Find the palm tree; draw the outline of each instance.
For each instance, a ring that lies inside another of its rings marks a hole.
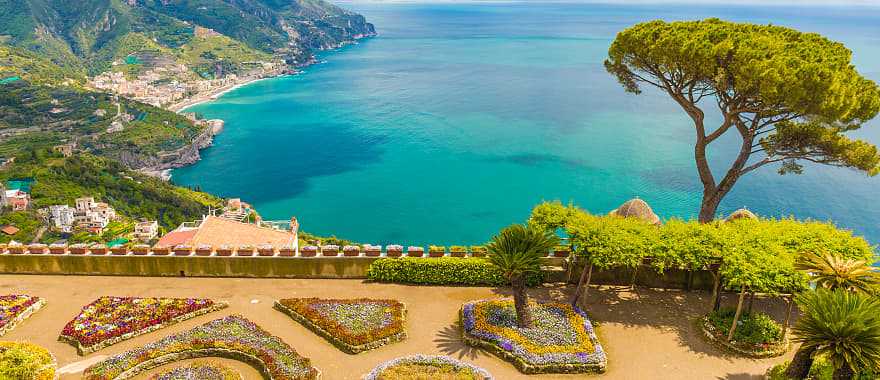
[[[803,316],[792,329],[796,336],[793,340],[802,344],[785,373],[789,378],[804,379],[808,375],[814,355],[825,355],[833,364],[835,369],[833,379],[838,380],[852,379],[858,369],[873,369],[880,368],[880,300],[870,295],[850,292],[841,289],[831,290],[821,288],[813,292],[803,293],[796,298],[803,312]]]
[[[559,243],[559,238],[550,231],[515,224],[503,229],[498,235],[494,236],[487,246],[488,260],[501,270],[513,289],[515,306],[518,326],[524,328],[530,328],[533,324],[526,291],[526,281],[527,275],[540,272],[541,257],[553,247]]]
[[[821,255],[816,253],[805,253],[796,265],[797,269],[810,273],[817,286],[828,289],[842,289],[852,291],[859,291],[872,294],[877,288],[880,278],[874,267],[870,266],[866,260],[860,260],[848,259],[835,254],[826,253]]]

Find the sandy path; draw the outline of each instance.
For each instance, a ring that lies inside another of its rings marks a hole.
[[[181,331],[232,313],[242,314],[273,334],[279,336],[303,355],[310,358],[326,380],[359,379],[378,363],[395,357],[417,353],[451,355],[485,368],[498,379],[576,379],[586,375],[522,375],[506,362],[462,344],[455,324],[460,306],[465,301],[499,296],[495,288],[423,287],[382,284],[370,284],[355,280],[212,279],[204,278],[150,278],[0,275],[0,293],[24,293],[47,298],[48,305],[0,340],[29,340],[48,348],[58,357],[59,367],[140,346],[174,332]],[[760,379],[765,371],[783,358],[759,360],[736,358],[722,353],[702,341],[691,326],[691,321],[709,301],[706,293],[639,289],[635,293],[612,288],[594,289],[589,294],[590,314],[600,326],[600,336],[609,358],[609,372],[591,377],[606,379]],[[83,357],[71,346],[56,340],[64,324],[78,313],[81,307],[102,295],[133,296],[204,297],[230,302],[229,308],[190,320],[171,327],[126,341]],[[343,353],[273,308],[273,301],[281,297],[349,297],[396,298],[407,304],[409,337],[406,341],[354,356]],[[547,287],[532,292],[539,299],[563,299],[571,288]],[[755,308],[781,313],[781,302],[755,301]],[[257,374],[252,369],[236,364],[250,378]],[[79,373],[65,373],[61,379],[79,379]]]

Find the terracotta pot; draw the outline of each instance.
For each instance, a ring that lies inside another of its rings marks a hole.
[[[274,247],[262,247],[258,249],[258,255],[264,257],[270,257],[275,255],[275,251]]]
[[[458,252],[452,251],[451,253],[450,251],[450,256],[455,257],[465,257],[467,256],[467,252]]]
[[[407,251],[407,256],[410,257],[423,257],[424,253],[424,249],[420,247],[409,247]]]
[[[286,247],[284,248],[280,248],[278,251],[278,256],[283,257],[292,257],[296,255],[296,251],[292,248]]]
[[[370,248],[372,249],[365,250],[365,256],[370,257],[377,257],[381,256],[381,250],[377,248],[376,249]]]
[[[236,256],[246,257],[250,257],[254,255],[254,248],[250,247],[239,247],[236,251]]]
[[[150,247],[148,246],[143,245],[140,245],[133,247],[132,252],[133,255],[143,256],[148,255],[150,251]]]
[[[90,248],[90,254],[93,255],[105,255],[108,253],[109,249],[105,246],[94,246]]]
[[[360,255],[360,249],[358,248],[356,249],[345,249],[343,253],[344,256],[349,257],[359,257]]]
[[[173,249],[173,252],[174,256],[190,256],[192,253],[192,247],[186,246],[178,246]]]
[[[110,249],[112,255],[123,256],[127,254],[129,250],[125,247],[119,246],[121,247],[114,247]]]
[[[28,250],[29,254],[35,255],[39,255],[47,253],[48,249],[45,245],[32,245],[28,247]]]
[[[170,248],[166,247],[153,247],[152,252],[153,256],[165,256],[169,255],[170,251]]]
[[[436,258],[445,256],[445,251],[429,251],[429,257]]]
[[[212,254],[213,248],[209,246],[201,246],[197,248],[196,248],[195,252],[196,256],[203,256],[201,257],[209,256]]]
[[[471,256],[474,257],[484,257],[486,256],[486,252],[482,251],[473,251],[475,252],[471,252]]]
[[[62,255],[67,253],[67,246],[65,245],[53,245],[55,246],[50,246],[49,249],[50,254],[57,255]]]
[[[22,245],[16,245],[12,246],[8,246],[8,253],[17,255],[24,254],[26,250],[26,247]]]
[[[219,247],[221,248],[217,248],[215,252],[217,257],[218,256],[223,257],[227,257],[232,256],[233,252],[232,248],[226,247]]]
[[[301,250],[300,252],[300,256],[303,257],[313,257],[317,256],[317,250]]]
[[[322,256],[331,257],[339,256],[338,255],[338,250],[336,249],[331,249],[327,250],[322,250]]]

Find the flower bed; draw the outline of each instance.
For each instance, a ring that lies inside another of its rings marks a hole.
[[[513,363],[521,372],[529,374],[546,373],[567,373],[604,372],[606,365],[606,356],[599,342],[591,323],[583,311],[570,305],[561,303],[531,304],[535,327],[527,329],[518,328],[516,322],[516,313],[511,299],[502,300],[484,300],[467,303],[462,307],[461,316],[465,342],[471,345],[485,348],[496,355]]]
[[[765,358],[783,355],[788,350],[788,341],[783,339],[780,326],[772,318],[763,313],[742,313],[732,341],[727,341],[727,336],[732,323],[735,310],[728,308],[723,308],[718,311],[700,318],[698,322],[705,338],[710,342],[721,348],[744,356],[756,358]]]
[[[30,343],[22,342],[0,342],[0,379],[54,380],[56,377],[56,360],[52,354],[44,348]]]
[[[277,301],[275,307],[329,341],[335,346],[346,353],[355,354],[405,339],[405,305],[395,300],[356,299],[344,300],[309,298],[296,298]]]
[[[134,337],[148,333],[191,318],[227,307],[226,303],[217,303],[208,299],[148,298],[122,297],[102,297],[83,308],[81,312],[65,326],[59,339],[75,346],[81,356]]]
[[[2,295],[0,298],[0,336],[4,335],[11,330],[17,325],[29,317],[44,306],[46,301],[41,298],[25,295]]]
[[[222,357],[246,362],[258,368],[266,379],[275,380],[314,380],[319,378],[319,371],[311,366],[310,360],[301,356],[292,348],[277,337],[273,336],[252,322],[240,316],[234,315],[212,321],[188,331],[166,337],[143,347],[124,352],[106,359],[86,369],[83,376],[84,380],[119,380],[131,378],[142,372],[168,363],[185,359],[203,357]]]
[[[364,380],[385,380],[408,379],[430,379],[439,378],[451,380],[492,380],[493,378],[486,370],[460,361],[447,356],[414,355],[394,359],[381,364],[364,377]]]
[[[229,367],[220,363],[204,362],[195,362],[189,365],[178,367],[163,371],[150,377],[150,380],[241,380],[243,379],[240,373]]]

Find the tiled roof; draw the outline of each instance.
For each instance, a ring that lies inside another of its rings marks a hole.
[[[295,244],[296,235],[289,232],[276,230],[271,228],[261,227],[251,224],[232,221],[216,217],[209,216],[203,222],[189,244],[194,246],[203,245],[219,246],[224,245],[236,246],[245,245],[257,246],[263,244],[269,244],[276,248],[291,247]]]
[[[198,231],[199,230],[188,230],[184,231],[172,231],[163,236],[157,243],[157,246],[173,247],[181,244],[190,245],[193,243],[191,241]]]

